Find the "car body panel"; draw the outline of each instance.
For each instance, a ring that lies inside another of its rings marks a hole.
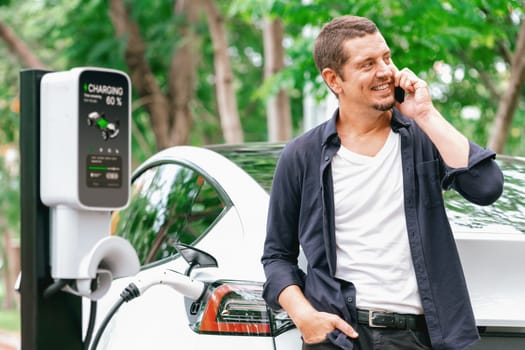
[[[492,233],[470,233],[456,233],[455,237],[467,282],[476,320],[477,326],[518,327],[525,327],[525,278],[523,278],[523,268],[525,264],[525,235],[521,233],[508,234]]]
[[[195,169],[222,192],[228,198],[228,206],[207,232],[194,242],[194,246],[210,254],[218,260],[218,268],[194,269],[190,277],[206,282],[224,279],[264,282],[265,278],[260,259],[264,242],[269,191],[274,168],[283,144],[256,144],[235,146],[216,146],[209,149],[187,146],[177,146],[160,152],[149,159],[135,171],[135,177],[149,168],[168,163],[185,164]],[[525,264],[525,228],[523,224],[524,216],[525,160],[505,158],[502,164],[518,164],[516,168],[510,170],[518,181],[507,181],[512,187],[512,199],[504,196],[501,207],[494,206],[497,216],[491,215],[491,207],[472,206],[455,197],[450,198],[452,205],[447,207],[471,296],[477,323],[481,327],[499,332],[504,331],[522,337],[525,327],[525,280],[520,270]],[[301,349],[301,337],[297,329],[292,329],[275,337],[198,334],[191,329],[183,295],[165,286],[154,286],[138,299],[124,305],[111,322],[99,349],[139,349],[143,348],[172,349],[182,342],[185,349],[296,349]],[[143,269],[137,276],[115,280],[109,293],[99,302],[100,310],[108,310],[118,299],[118,295],[129,282],[142,278],[152,278],[168,268],[183,273],[189,266],[179,255],[175,256]],[[513,207],[517,212],[517,218],[501,219]],[[299,260],[304,268],[306,262],[302,255]],[[483,343],[475,349],[484,349]]]

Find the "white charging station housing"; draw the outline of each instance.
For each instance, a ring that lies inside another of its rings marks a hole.
[[[42,202],[51,209],[51,276],[56,279],[77,280],[73,292],[94,299],[101,297],[109,287],[113,277],[127,276],[137,273],[140,265],[135,251],[128,241],[116,236],[110,236],[110,225],[111,211],[123,208],[128,205],[130,185],[131,86],[129,77],[123,72],[106,68],[82,67],[65,71],[48,73],[42,76],[40,102],[40,192]],[[91,283],[96,278],[98,285]]]
[[[123,208],[129,201],[130,173],[130,79],[125,73],[115,70],[96,68],[75,68],[69,71],[56,72],[45,74],[41,82],[41,199],[47,206],[66,205],[73,208],[89,210],[111,210]]]

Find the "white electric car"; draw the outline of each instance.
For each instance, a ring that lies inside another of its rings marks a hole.
[[[268,193],[276,161],[283,145],[247,144],[249,145],[202,148],[186,146],[174,147],[158,153],[139,167],[133,175],[130,205],[124,210],[113,213],[112,233],[128,239],[136,249],[143,268],[137,276],[115,280],[106,296],[98,302],[98,314],[95,329],[96,349],[122,350],[145,349],[240,349],[244,350],[301,349],[300,334],[284,311],[269,309],[261,296],[264,275],[260,261],[264,242]],[[506,176],[504,195],[495,205],[480,207],[468,203],[453,193],[446,193],[447,207],[465,272],[482,340],[473,349],[525,349],[525,275],[521,271],[525,263],[525,159],[499,157],[499,161]],[[142,286],[141,295],[125,304],[119,295],[131,283]],[[84,315],[90,312],[86,302]],[[182,279],[182,285],[171,280]]]

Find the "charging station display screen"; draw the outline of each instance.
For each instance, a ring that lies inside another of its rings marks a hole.
[[[87,185],[89,187],[95,187],[118,188],[122,186],[122,164],[121,157],[117,156],[99,155],[89,155],[87,163],[88,170]]]
[[[79,77],[79,146],[79,199],[84,205],[96,207],[100,205],[117,207],[123,205],[127,202],[129,194],[129,125],[130,121],[129,112],[130,87],[128,77],[115,71],[93,70],[84,70]]]

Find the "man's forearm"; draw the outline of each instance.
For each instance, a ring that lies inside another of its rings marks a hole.
[[[469,150],[469,143],[467,138],[463,135],[452,125],[434,108],[431,112],[423,116],[413,118],[420,127],[431,140],[438,150],[442,158],[447,165],[452,168],[462,168],[468,166]]]
[[[295,322],[299,322],[303,318],[305,314],[311,313],[316,311],[309,301],[306,298],[300,287],[296,285],[290,285],[284,289],[279,295],[278,300],[281,306]]]

